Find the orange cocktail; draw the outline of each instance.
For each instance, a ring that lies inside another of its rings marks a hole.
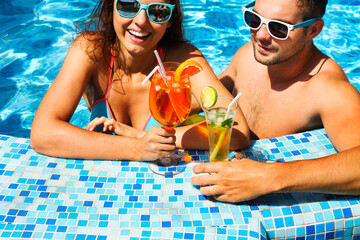
[[[162,79],[161,75],[157,72],[153,75],[150,88],[149,101],[150,110],[152,115],[155,120],[165,127],[170,128],[174,127],[180,124],[186,119],[190,112],[191,104],[191,88],[190,83],[189,76],[186,74],[180,77],[180,79],[175,80],[174,75],[179,63],[172,62],[168,62],[163,64],[166,72],[166,82]]]

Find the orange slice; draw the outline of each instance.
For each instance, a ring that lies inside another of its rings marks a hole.
[[[179,65],[179,66],[176,70],[174,78],[175,78],[175,81],[180,81],[181,77],[187,75],[192,76],[198,73],[203,70],[202,66],[197,62],[193,60],[187,60]]]

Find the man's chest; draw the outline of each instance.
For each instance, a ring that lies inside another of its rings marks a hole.
[[[268,138],[290,134],[318,127],[321,127],[321,121],[316,112],[315,104],[312,104],[301,86],[291,86],[281,90],[272,88],[269,86],[262,87],[261,82],[258,82],[253,84],[243,84],[237,87],[243,94],[240,100],[240,105],[252,133],[259,138]]]

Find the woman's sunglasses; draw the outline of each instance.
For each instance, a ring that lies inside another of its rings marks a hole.
[[[305,27],[310,25],[320,18],[315,18],[293,25],[281,21],[275,20],[267,19],[263,17],[257,13],[247,8],[255,6],[255,2],[253,2],[242,8],[245,24],[253,30],[257,30],[261,27],[263,23],[265,23],[269,33],[273,38],[281,40],[285,40],[289,37],[289,32],[297,28]]]
[[[148,17],[152,22],[160,24],[165,23],[171,18],[173,9],[175,8],[175,5],[163,3],[151,3],[147,5],[143,4],[140,1],[136,0],[117,0],[115,4],[116,9],[119,15],[126,18],[133,18],[139,14],[142,9],[145,9]]]

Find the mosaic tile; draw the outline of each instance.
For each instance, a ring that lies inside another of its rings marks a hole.
[[[269,194],[247,202],[235,204],[217,202],[202,195],[197,187],[191,186],[192,169],[195,164],[208,161],[208,151],[187,151],[192,158],[183,172],[174,176],[159,176],[149,170],[146,162],[88,160],[55,158],[38,154],[29,147],[29,140],[0,135],[0,238],[15,239],[192,239],[348,239],[360,239],[360,208],[359,197],[312,193]],[[251,142],[249,148],[231,153],[234,158],[245,156],[256,161],[269,162],[295,161],[301,159],[309,159],[336,153],[324,130],[321,129],[303,133]]]

